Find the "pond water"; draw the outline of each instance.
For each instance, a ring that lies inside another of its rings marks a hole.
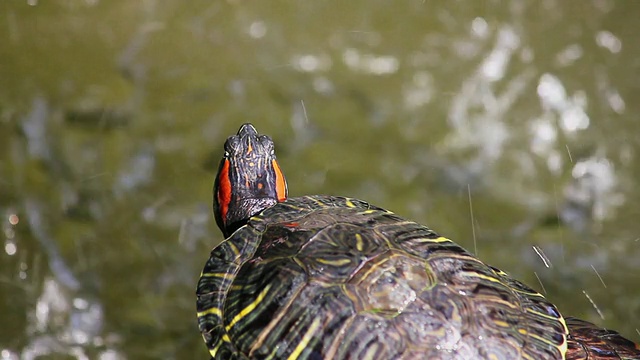
[[[252,2],[236,1],[13,1],[0,1],[0,222],[2,226],[0,261],[0,359],[68,358],[133,359],[194,359],[208,356],[195,320],[195,285],[211,248],[223,239],[211,214],[211,188],[224,140],[246,121],[274,138],[280,163],[288,178],[290,195],[329,194],[361,198],[431,227],[547,295],[564,312],[618,330],[632,340],[640,341],[640,173],[640,43],[636,32],[640,2],[604,0],[386,1],[381,0]]]

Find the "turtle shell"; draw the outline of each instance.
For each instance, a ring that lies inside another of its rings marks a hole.
[[[636,344],[622,336],[616,331],[600,328],[586,321],[570,317],[565,320],[570,330],[570,334],[568,340],[568,350],[566,360],[581,360],[585,359],[594,360],[617,359],[640,359],[640,345]]]
[[[198,325],[214,359],[564,359],[567,352],[569,332],[565,321],[557,308],[536,291],[513,279],[505,273],[482,262],[458,245],[426,227],[359,200],[326,196],[309,196],[289,199],[261,212],[214,249],[202,273],[197,289]]]

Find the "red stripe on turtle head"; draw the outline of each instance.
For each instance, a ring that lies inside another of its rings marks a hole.
[[[224,225],[226,222],[226,218],[230,202],[231,202],[232,192],[230,180],[229,175],[230,163],[228,159],[223,159],[219,172],[217,176],[217,187],[215,195],[217,199],[217,205],[220,216]]]
[[[276,180],[276,193],[278,202],[282,202],[286,200],[288,193],[286,180],[279,166],[279,165],[276,159],[272,160],[272,165]]]

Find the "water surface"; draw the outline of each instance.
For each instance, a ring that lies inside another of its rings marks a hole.
[[[639,68],[640,44],[637,40],[638,2],[590,1],[353,1],[219,2],[74,0],[53,2],[31,0],[0,2],[0,208],[3,246],[0,256],[0,358],[194,359],[207,357],[195,323],[195,283],[211,248],[222,240],[211,214],[211,187],[224,140],[247,120],[274,138],[291,194],[334,194],[361,198],[431,227],[546,294],[564,312],[616,329],[640,342],[640,191],[636,185],[640,174]]]

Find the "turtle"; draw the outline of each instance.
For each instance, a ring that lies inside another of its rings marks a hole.
[[[496,268],[486,264],[454,242],[429,228],[362,200],[347,197],[320,195],[288,197],[287,183],[275,155],[274,143],[270,137],[259,133],[253,125],[246,123],[224,143],[224,152],[214,184],[213,208],[216,222],[226,239],[212,250],[197,284],[197,316],[199,328],[212,359],[640,359],[640,347],[617,332],[600,328],[589,322],[563,316],[556,306],[537,291]]]

